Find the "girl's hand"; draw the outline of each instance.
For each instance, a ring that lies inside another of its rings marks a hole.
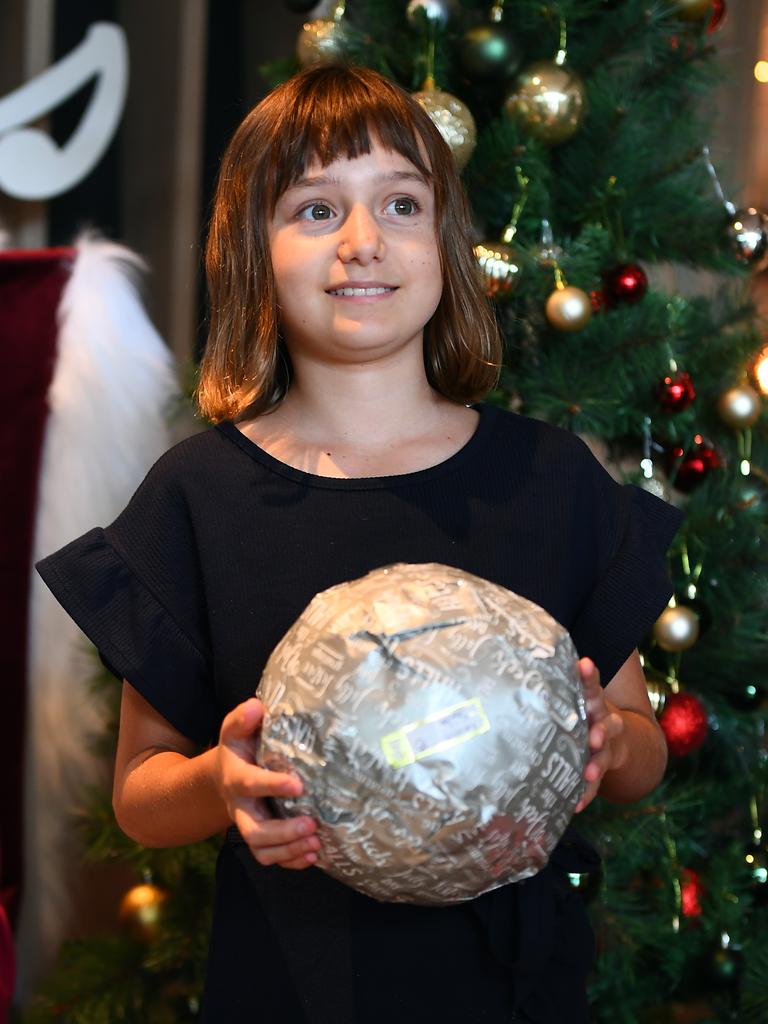
[[[264,715],[264,705],[257,698],[251,698],[233,709],[223,720],[217,749],[216,784],[231,819],[238,828],[256,860],[263,865],[277,864],[283,867],[297,870],[309,867],[316,861],[320,844],[316,834],[316,824],[311,818],[301,817],[286,819],[272,819],[264,797],[297,796],[302,792],[302,784],[296,776],[262,769],[256,765],[256,736]]]
[[[627,757],[627,749],[624,740],[624,722],[619,708],[605,697],[605,693],[600,684],[599,672],[590,658],[581,658],[578,663],[586,705],[589,732],[588,737],[591,756],[585,767],[584,774],[587,786],[575,809],[575,814],[583,811],[592,801],[597,794],[604,775],[608,772],[622,766]]]

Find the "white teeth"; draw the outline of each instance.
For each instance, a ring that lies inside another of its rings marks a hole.
[[[346,287],[338,289],[332,290],[328,294],[340,296],[370,296],[388,293],[394,291],[394,288],[386,287],[378,287],[362,288]]]

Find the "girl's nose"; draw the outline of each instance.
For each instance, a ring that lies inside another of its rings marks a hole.
[[[383,256],[384,245],[379,226],[375,219],[368,210],[360,206],[355,206],[344,222],[340,237],[338,252],[339,258],[344,263],[356,261],[364,265]]]

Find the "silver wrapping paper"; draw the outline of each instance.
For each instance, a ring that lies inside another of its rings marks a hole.
[[[297,772],[305,787],[301,798],[276,801],[278,812],[288,816],[306,814],[317,820],[322,848],[318,864],[335,878],[379,900],[431,904],[455,903],[532,875],[543,868],[568,823],[582,791],[588,729],[575,648],[567,631],[539,606],[495,584],[450,567],[436,564],[397,564],[319,593],[274,649],[256,693],[266,705],[258,761],[267,769]]]

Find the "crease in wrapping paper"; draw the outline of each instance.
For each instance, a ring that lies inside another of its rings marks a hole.
[[[275,801],[281,815],[307,814],[316,819],[322,847],[318,865],[337,879],[379,900],[433,904],[460,902],[541,871],[566,828],[582,790],[587,749],[587,723],[575,648],[567,631],[540,607],[500,586],[448,566],[403,564],[380,569],[317,595],[273,651],[257,691],[268,708],[261,734],[260,761],[268,769],[297,771],[305,787],[300,799]]]

